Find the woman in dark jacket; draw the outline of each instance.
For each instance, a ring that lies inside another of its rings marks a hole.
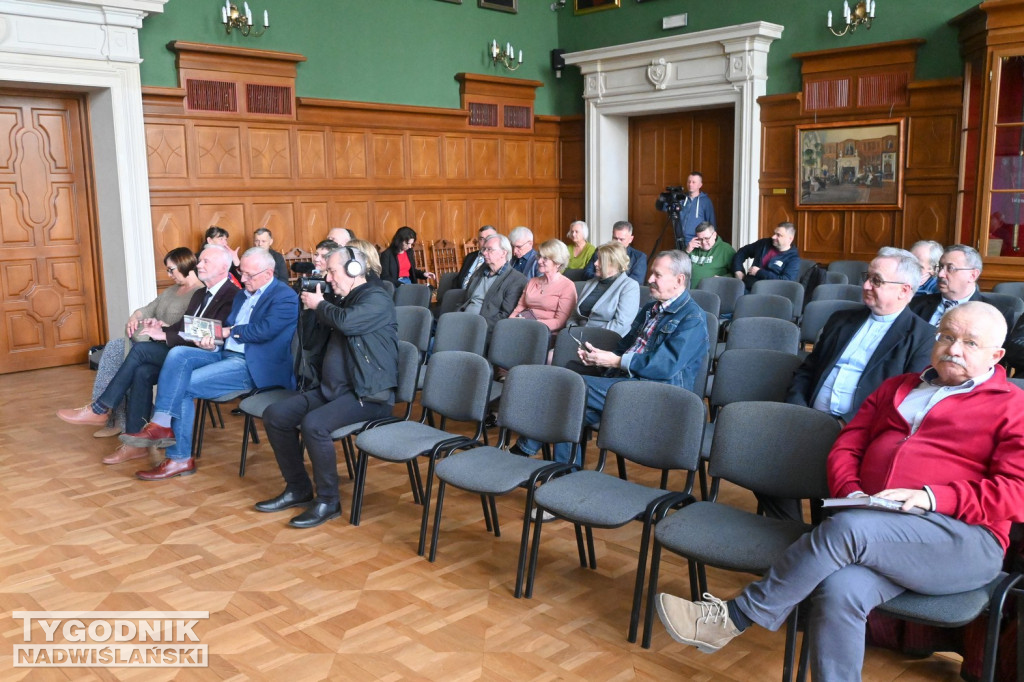
[[[397,230],[392,240],[391,245],[380,254],[381,268],[381,279],[390,282],[396,287],[402,284],[415,283],[425,279],[436,280],[434,273],[417,269],[412,249],[417,237],[416,232],[409,227],[403,226]]]

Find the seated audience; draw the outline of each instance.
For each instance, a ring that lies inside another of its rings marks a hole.
[[[919,296],[937,292],[938,282],[937,274],[940,261],[943,251],[942,245],[935,241],[923,240],[915,243],[910,250],[918,260],[922,269],[922,280],[915,295]]]
[[[612,240],[619,243],[625,247],[629,261],[629,265],[626,271],[628,276],[640,286],[644,286],[647,275],[647,255],[631,246],[634,238],[633,231],[633,226],[628,220],[614,222],[612,230]]]
[[[529,228],[520,226],[513,229],[508,236],[513,250],[512,267],[523,274],[528,280],[537,276],[537,253],[534,249],[534,235]]]
[[[527,282],[517,305],[509,316],[538,320],[550,329],[553,335],[564,327],[577,302],[576,285],[562,274],[568,259],[568,250],[561,240],[549,240],[540,245],[537,263],[538,275]]]
[[[168,355],[161,370],[152,420],[139,432],[121,435],[122,442],[137,447],[167,447],[166,458],[157,467],[135,473],[140,480],[155,481],[194,473],[196,468],[191,450],[196,398],[215,398],[228,393],[274,387],[293,388],[295,384],[291,344],[295,331],[298,312],[298,296],[288,285],[273,277],[274,260],[264,249],[252,248],[243,253],[240,268],[245,291],[236,297],[221,333],[222,345],[217,345],[213,337],[206,337],[197,342],[197,347],[175,347]]]
[[[174,283],[148,304],[132,313],[125,326],[125,336],[111,340],[104,347],[93,385],[92,402],[83,408],[58,410],[57,416],[68,423],[80,424],[103,425],[94,435],[99,438],[117,435],[125,429],[126,408],[123,394],[111,407],[98,406],[97,402],[111,383],[134,344],[153,341],[146,332],[144,322],[148,320],[160,321],[162,326],[170,326],[180,321],[187,311],[195,291],[204,287],[196,272],[197,259],[194,253],[186,247],[179,247],[167,253],[163,261],[167,272]]]
[[[764,279],[775,279],[798,281],[800,257],[797,249],[794,245],[796,229],[792,223],[784,222],[775,228],[772,237],[758,240],[739,249],[733,257],[731,268],[735,277],[744,281],[747,290],[750,290],[755,282]],[[743,265],[747,259],[752,259],[752,265],[744,272]]]
[[[472,275],[478,268],[484,264],[484,259],[482,251],[484,247],[484,242],[489,238],[498,234],[494,227],[489,225],[484,225],[478,229],[478,235],[476,239],[478,250],[468,253],[463,260],[460,270],[456,278],[453,288],[466,288],[466,284]]]
[[[626,250],[618,240],[598,246],[595,264],[595,277],[585,284],[580,292],[577,305],[569,321],[569,326],[588,326],[609,329],[622,336],[628,332],[639,308],[639,286],[628,274],[629,261]]]
[[[232,263],[230,271],[230,276],[236,287],[241,288],[238,268],[240,264],[239,251],[239,247],[231,248],[228,243],[229,237],[228,231],[218,226],[210,226],[205,233],[205,240],[201,250],[209,245],[217,245],[228,249],[232,256]]]
[[[589,229],[586,223],[582,221],[575,221],[570,225],[567,237],[570,242],[570,257],[564,275],[575,281],[584,281],[593,277],[593,261],[596,255],[596,247],[588,241],[589,237]]]
[[[696,376],[707,359],[709,343],[705,314],[687,291],[690,268],[689,258],[682,250],[660,252],[653,261],[649,281],[652,300],[638,312],[629,331],[614,351],[599,350],[588,343],[577,352],[582,365],[604,369],[604,376],[583,376],[587,389],[585,424],[597,425],[600,421],[608,390],[614,383],[632,380],[656,381],[684,387],[693,391]],[[509,451],[530,457],[539,450],[541,443],[530,439],[521,438]],[[555,461],[568,462],[570,449],[566,442],[554,445]]]
[[[526,278],[520,273],[512,268],[510,261],[512,250],[509,240],[502,235],[495,234],[485,239],[481,250],[485,263],[484,267],[477,268],[464,287],[467,292],[467,299],[460,307],[460,311],[479,314],[486,319],[489,334],[498,320],[508,318],[515,308],[526,285]]]
[[[688,244],[686,250],[691,259],[693,272],[691,289],[697,287],[701,280],[709,277],[729,275],[736,252],[733,247],[718,236],[714,225],[709,222],[703,222],[696,226],[696,235]]]
[[[289,279],[289,271],[283,255],[277,251],[272,249],[273,241],[273,235],[269,229],[263,227],[254,231],[253,243],[255,247],[264,249],[268,251],[275,260],[274,277],[287,283]]]
[[[970,246],[957,244],[946,247],[940,259],[938,270],[938,284],[936,293],[916,297],[910,304],[911,310],[935,327],[944,313],[954,307],[969,301],[988,301],[977,285],[982,271],[982,260],[980,254]],[[1004,315],[1008,328],[1013,327],[1013,309],[1000,304],[993,304]]]
[[[436,280],[434,273],[416,269],[413,248],[417,237],[416,232],[409,227],[403,226],[397,230],[392,239],[390,246],[381,253],[380,258],[382,269],[381,278],[392,283],[396,288],[402,284],[413,284],[428,280]]]
[[[873,509],[849,509],[836,512],[792,544],[766,575],[726,603],[708,594],[704,601],[693,602],[663,593],[656,596],[658,614],[672,638],[708,653],[719,650],[753,623],[772,630],[779,629],[795,606],[811,599],[807,629],[812,677],[816,680],[859,680],[864,656],[866,618],[873,608],[909,589],[924,594],[951,594],[979,588],[994,579],[1001,570],[1011,523],[1024,521],[1024,458],[1018,456],[1024,446],[1024,392],[1008,382],[1000,362],[1006,328],[1005,319],[993,306],[971,301],[949,311],[940,321],[929,370],[889,378],[872,394],[838,437],[828,458],[828,484],[833,497],[872,495],[902,503],[903,514]]]
[[[365,254],[351,243],[330,253],[327,260],[327,278],[338,297],[336,304],[319,293],[302,292],[303,308],[314,313],[318,324],[329,330],[329,339],[323,357],[319,385],[268,407],[264,414],[264,426],[285,483],[285,490],[276,497],[255,504],[256,511],[275,512],[295,507],[305,507],[304,511],[290,520],[289,525],[299,528],[313,528],[341,514],[336,451],[330,435],[334,430],[353,423],[391,416],[398,379],[398,346],[397,321],[393,301],[381,287],[367,282]],[[307,451],[313,472],[313,484],[303,463],[303,450]]]

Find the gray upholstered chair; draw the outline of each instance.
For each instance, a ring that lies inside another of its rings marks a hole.
[[[724,347],[723,351],[741,348],[762,348],[776,350],[796,355],[798,351],[800,331],[797,325],[787,320],[774,318],[750,317],[733,320],[730,326],[728,338]]]
[[[465,289],[449,289],[441,299],[441,304],[439,308],[439,316],[449,312],[457,312],[462,305],[466,302],[468,293]]]
[[[690,294],[698,305],[704,310],[713,314],[716,318],[720,316],[722,303],[720,298],[716,292],[698,289],[690,289]]]
[[[856,302],[863,302],[861,286],[852,284],[839,284],[825,283],[817,286],[813,291],[811,297],[811,301],[826,300],[844,300]]]
[[[581,568],[597,569],[592,528],[618,528],[636,520],[643,523],[628,634],[629,642],[636,642],[651,530],[669,509],[689,501],[700,448],[702,430],[706,415],[703,401],[693,393],[672,385],[645,381],[627,381],[615,384],[608,391],[598,443],[600,454],[597,470],[578,470],[542,483],[533,497],[536,508],[525,597],[532,597],[543,522],[539,523],[543,509],[575,524]],[[653,488],[603,473],[608,452],[638,465],[662,471],[662,488]],[[666,490],[668,474],[673,471],[686,471],[685,483],[676,491]],[[580,529],[585,528],[587,549],[585,556]]]
[[[1019,298],[1024,299],[1024,282],[999,282],[993,288],[993,292],[1003,294],[1008,294],[1016,296]]]
[[[396,288],[393,297],[394,302],[396,306],[419,306],[425,308],[429,308],[431,296],[431,290],[428,284],[404,284]]]
[[[485,351],[487,334],[487,327],[486,320],[479,315],[471,313],[455,312],[442,314],[438,321],[434,339],[434,352],[439,352],[453,350],[460,350],[474,353],[483,356]]]
[[[753,293],[742,296],[736,303],[732,318],[733,322],[739,319],[750,317],[773,318],[789,321],[793,321],[793,304],[789,297],[774,294]]]
[[[856,284],[860,284],[862,274],[868,272],[869,262],[858,260],[839,260],[829,264],[827,268],[828,272],[839,272],[846,275],[850,283]]]
[[[803,311],[805,294],[803,285],[799,282],[787,280],[766,280],[755,281],[750,294],[770,294],[784,296],[790,300],[792,304],[793,315],[792,320],[797,322]]]
[[[497,369],[509,370],[518,365],[542,365],[546,363],[551,334],[547,326],[538,321],[524,318],[501,319],[495,324],[487,354],[487,359]],[[496,402],[501,396],[503,389],[503,382],[495,381],[491,388],[491,401]]]
[[[728,317],[732,315],[738,300],[745,295],[745,286],[742,280],[726,276],[704,278],[699,283],[697,289],[716,293],[721,300],[719,317]]]
[[[836,312],[840,310],[852,310],[861,308],[864,304],[850,301],[835,299],[809,301],[805,308],[800,326],[800,335],[801,355],[806,356],[802,348],[807,344],[816,344],[821,331],[828,319]]]

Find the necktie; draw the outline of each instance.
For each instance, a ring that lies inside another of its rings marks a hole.
[[[943,313],[948,311],[957,305],[959,301],[953,300],[943,299]]]
[[[206,308],[209,304],[212,299],[213,295],[211,291],[207,290],[203,300],[196,312],[195,315],[201,317]]]

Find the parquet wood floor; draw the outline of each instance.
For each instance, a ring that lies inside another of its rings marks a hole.
[[[615,531],[597,531],[598,570],[579,568],[571,525],[554,522],[545,528],[536,595],[530,600],[512,598],[523,496],[498,499],[504,535],[498,540],[485,532],[478,499],[453,490],[448,496],[437,563],[415,556],[420,508],[412,503],[404,467],[371,462],[361,527],[347,524],[351,483],[343,477],[344,518],[304,532],[285,526],[290,514],[259,514],[251,504],[280,492],[282,483],[268,445],[251,446],[247,477],[236,476],[242,419],[225,414],[227,429],[209,429],[198,474],[156,484],[134,480],[139,461],[105,467],[99,460],[116,446],[115,439],[93,439],[92,428],[64,424],[53,415],[56,409],[86,402],[94,375],[82,366],[4,375],[0,381],[0,606],[3,622],[0,679],[266,680],[732,680],[780,680],[783,635],[754,628],[720,653],[708,656],[673,643],[658,624],[650,652],[625,640],[639,532],[635,526]],[[13,610],[148,610],[210,610],[195,632],[209,648],[210,666],[205,669],[13,669],[12,647],[21,641],[21,624],[10,616]],[[955,659],[936,656],[917,662],[886,651],[870,650],[865,665],[865,680],[954,680],[959,669]],[[682,593],[688,589],[684,563],[670,557],[663,568],[663,588]],[[750,577],[709,570],[709,580],[720,597],[735,594]],[[732,490],[729,499],[746,502],[741,492]]]

